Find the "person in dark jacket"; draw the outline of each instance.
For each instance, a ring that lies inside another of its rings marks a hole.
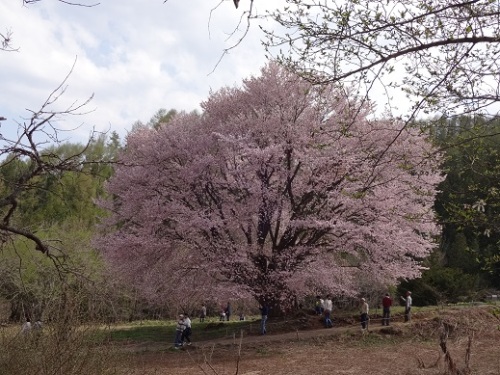
[[[260,306],[261,318],[261,327],[260,325],[261,330],[261,334],[263,335],[267,333],[266,328],[266,324],[268,317],[269,311],[269,307],[265,304],[264,304]]]
[[[225,310],[226,318],[228,322],[230,319],[230,317],[232,313],[232,308],[230,302],[228,302]]]

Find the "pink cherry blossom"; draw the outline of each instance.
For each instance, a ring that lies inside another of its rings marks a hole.
[[[203,115],[181,114],[157,129],[143,127],[131,132],[114,176],[106,187],[112,199],[102,204],[111,211],[104,223],[104,233],[97,242],[115,272],[131,282],[150,299],[184,298],[196,292],[204,296],[249,296],[284,310],[296,299],[320,287],[334,294],[354,294],[363,279],[389,286],[399,279],[419,277],[421,270],[420,263],[435,245],[432,239],[437,230],[432,209],[437,185],[443,178],[438,169],[439,158],[421,130],[407,127],[395,120],[373,120],[371,107],[350,97],[334,86],[313,86],[283,67],[272,63],[263,69],[260,76],[246,79],[241,87],[223,89],[213,93],[202,105]]]

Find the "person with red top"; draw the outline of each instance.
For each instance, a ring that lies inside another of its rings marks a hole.
[[[382,300],[383,312],[382,325],[385,326],[389,326],[390,318],[390,311],[392,304],[392,300],[389,294],[390,293],[386,293]]]

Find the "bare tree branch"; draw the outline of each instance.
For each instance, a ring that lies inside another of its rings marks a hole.
[[[7,30],[4,34],[0,33],[0,51],[5,51],[10,52],[15,51],[19,51],[18,46],[17,48],[12,46],[12,37],[13,33],[11,30]],[[82,2],[75,2],[64,0],[57,0],[58,2],[66,4],[71,6],[75,6],[89,8],[95,7],[101,4],[99,3],[94,3],[86,4]],[[38,3],[43,0],[23,0],[23,5],[26,6]]]
[[[213,73],[217,68],[221,62],[225,55],[229,54],[231,50],[232,50],[239,46],[248,34],[251,24],[251,20],[254,18],[253,13],[253,8],[254,0],[250,0],[250,4],[249,9],[241,14],[240,19],[238,24],[233,31],[228,37],[228,39],[234,36],[239,29],[244,19],[246,19],[246,24],[243,33],[238,40],[234,44],[229,47],[224,49],[219,59],[215,65],[213,69],[209,74],[209,75]],[[210,11],[209,26],[210,30],[210,22],[211,16],[213,11],[219,7],[222,1],[217,6]],[[236,8],[238,8],[238,1],[235,1]]]
[[[0,190],[0,213],[1,217],[0,230],[0,246],[4,245],[13,236],[21,236],[33,242],[37,251],[52,257],[50,243],[43,240],[32,231],[14,220],[14,214],[18,208],[21,195],[27,192],[39,188],[36,181],[41,177],[66,171],[80,171],[86,162],[82,156],[91,141],[92,137],[85,146],[73,154],[65,156],[56,155],[50,148],[60,143],[59,130],[55,122],[59,117],[69,115],[78,115],[86,113],[85,108],[91,100],[92,96],[82,103],[74,102],[62,110],[52,110],[52,105],[56,103],[65,92],[67,82],[73,70],[77,59],[59,86],[51,92],[38,111],[27,110],[33,115],[22,124],[18,124],[18,138],[10,138],[0,133],[0,167],[3,168],[16,163],[22,163],[27,167],[7,179],[0,180],[3,184]]]
[[[11,30],[7,30],[4,34],[0,33],[0,51],[5,51],[10,52],[17,51],[20,49],[18,48],[14,48],[12,45],[12,36],[13,34]]]
[[[100,5],[100,3],[84,4],[85,3],[67,1],[65,0],[56,0],[59,2],[69,5],[73,6],[86,7],[94,7]],[[23,0],[23,4],[27,5],[32,4],[33,4],[43,1],[41,0]]]
[[[317,84],[336,82],[343,85],[365,85],[367,94],[374,88],[370,85],[376,78],[384,87],[401,89],[413,105],[411,117],[418,113],[440,112],[453,114],[479,112],[493,109],[491,105],[500,101],[500,81],[498,77],[500,50],[499,8],[495,2],[475,0],[444,0],[416,1],[412,3],[402,0],[360,2],[356,1],[341,2],[312,0],[306,1],[291,0],[286,10],[276,10],[269,15],[283,28],[266,30],[267,38],[266,47],[269,53],[279,47],[278,59],[301,72],[304,77]]]

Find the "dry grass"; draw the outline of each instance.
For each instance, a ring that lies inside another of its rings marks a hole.
[[[234,375],[343,374],[368,374],[439,375],[500,374],[500,354],[498,321],[490,307],[452,308],[417,315],[411,324],[395,323],[390,331],[373,325],[369,334],[363,335],[358,326],[338,327],[332,329],[301,331],[298,336],[293,333],[248,337],[244,338],[241,346],[231,340],[219,340],[197,344],[182,351],[171,351],[165,347],[153,347],[129,357],[127,362],[128,374],[141,375],[175,375],[185,373],[191,374]]]
[[[5,331],[0,340],[0,365],[2,375],[55,375],[112,374],[116,372],[109,367],[110,350],[101,343],[97,344],[88,339],[93,333],[86,329],[70,330],[52,326],[43,328],[40,332],[32,332],[28,334],[19,334],[13,335]]]
[[[369,333],[363,335],[357,324],[320,330],[311,316],[310,329],[262,336],[248,336],[199,342],[180,351],[171,350],[171,337],[165,337],[164,342],[153,342],[149,345],[122,341],[112,344],[104,340],[102,334],[96,336],[95,328],[78,325],[77,319],[68,325],[67,318],[65,324],[52,323],[46,326],[41,334],[19,335],[17,331],[2,328],[0,339],[0,367],[2,375],[95,375],[176,375],[180,374],[223,375],[237,375],[340,374],[467,375],[471,374],[500,375],[499,320],[492,307],[473,307],[469,308],[449,308],[416,314],[411,324],[395,323],[388,329],[372,324]]]
[[[32,329],[28,332],[22,333],[19,326],[1,326],[0,331],[0,375],[90,375],[94,374],[111,375],[117,374],[112,358],[115,352],[106,340],[101,330],[97,326],[83,324],[78,309],[79,304],[72,300],[73,296],[67,295],[64,303],[54,304],[48,315],[51,319],[49,323],[45,323],[41,329]]]

